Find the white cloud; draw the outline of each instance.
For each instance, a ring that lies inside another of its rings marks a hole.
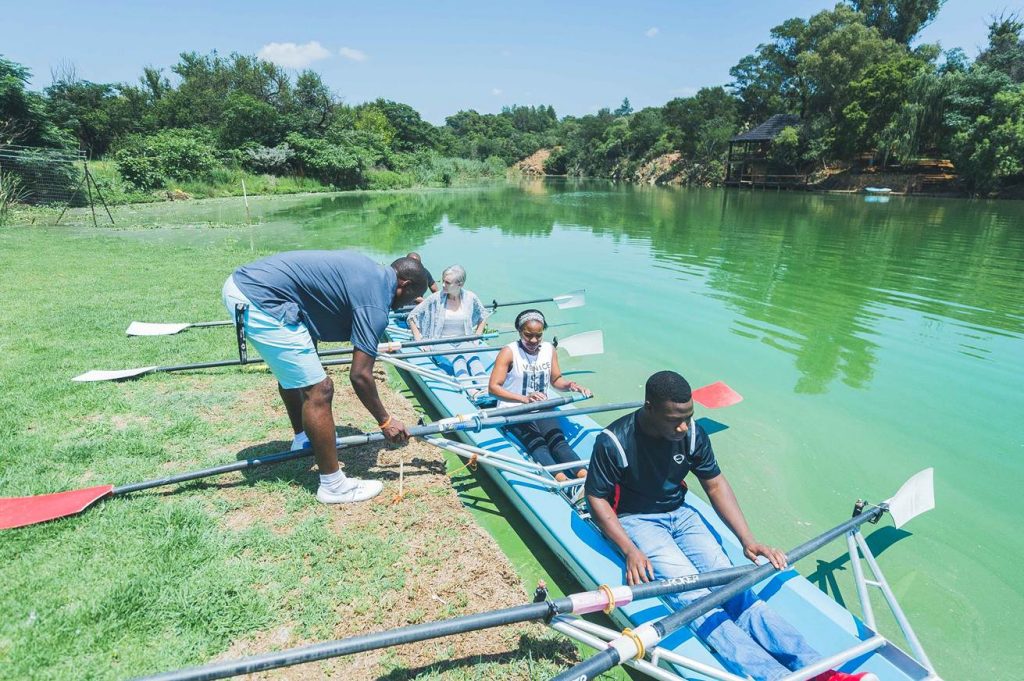
[[[491,93],[491,94],[495,96],[499,96],[503,94],[503,90],[498,88],[492,88]]]
[[[669,91],[670,94],[679,97],[692,97],[699,91],[700,87],[690,86],[683,86],[685,87],[674,88]]]
[[[339,55],[353,61],[360,62],[364,61],[369,57],[362,51],[354,48],[346,47],[342,47],[339,51]]]
[[[317,41],[311,41],[304,44],[297,44],[293,42],[276,43],[272,42],[265,45],[257,52],[259,58],[286,68],[305,68],[314,62],[331,56],[331,52],[325,48]]]
[[[660,30],[658,27],[652,27],[645,31],[645,35],[649,38],[653,38],[659,34]]]

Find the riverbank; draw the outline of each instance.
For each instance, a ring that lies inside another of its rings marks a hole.
[[[477,525],[459,501],[439,450],[415,443],[403,448],[365,446],[344,452],[347,472],[385,481],[384,493],[368,504],[328,508],[314,500],[316,477],[307,460],[106,501],[78,517],[0,533],[0,665],[11,678],[62,677],[122,678],[525,602],[530,592],[492,538]],[[203,319],[224,316],[216,294],[226,271],[255,256],[248,243],[209,247],[79,232],[55,240],[48,230],[14,227],[0,232],[0,284],[10,296],[0,319],[6,331],[0,341],[0,370],[7,388],[0,397],[0,474],[4,495],[34,494],[106,483],[121,484],[286,449],[290,430],[270,375],[258,368],[150,376],[136,382],[77,385],[68,379],[83,370],[231,356],[233,342],[221,328],[162,338],[124,338],[123,328],[130,319]],[[575,659],[577,649],[540,625],[497,630],[296,668],[280,678],[410,679],[419,676],[450,679],[546,677]],[[332,370],[337,388],[335,412],[342,433],[372,429],[375,425],[357,402],[344,371]],[[382,370],[376,376],[388,409],[410,423],[420,417]],[[404,498],[395,502],[401,470]],[[54,295],[56,283],[75,298]]]
[[[979,198],[967,189],[948,160],[938,159],[924,159],[906,168],[891,168],[883,170],[846,163],[832,165],[825,172],[811,173],[809,183],[790,188],[805,191],[852,193],[863,192],[866,187],[888,187],[893,195],[951,198]],[[708,188],[723,186],[724,168],[721,164],[695,164],[676,151],[652,158],[640,164],[632,164],[616,169],[611,179],[645,185],[688,186]],[[559,176],[547,173],[546,165],[556,150],[544,148],[518,162],[512,167],[516,172],[532,177]],[[1011,199],[1024,199],[1024,185],[1014,185],[1003,189],[986,198]]]

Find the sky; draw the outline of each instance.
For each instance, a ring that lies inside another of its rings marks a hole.
[[[446,0],[389,2],[224,0],[122,1],[11,0],[0,14],[0,55],[32,69],[34,90],[50,84],[52,68],[71,63],[79,77],[95,82],[135,82],[146,64],[168,69],[183,51],[257,54],[290,69],[313,68],[343,101],[354,104],[380,97],[408,103],[432,123],[441,124],[446,116],[466,108],[492,114],[511,104],[552,104],[559,116],[591,114],[601,107],[615,108],[627,96],[635,110],[693,94],[701,87],[729,83],[729,68],[769,37],[769,29],[788,18],[809,16],[835,3],[810,0],[627,1],[545,2],[533,0],[499,3],[482,0]],[[962,47],[972,58],[986,42],[987,18],[1003,13],[1024,13],[1024,0],[947,0],[936,21],[924,30],[918,41],[938,42],[945,48]]]

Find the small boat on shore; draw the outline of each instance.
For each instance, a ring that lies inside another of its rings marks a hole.
[[[887,194],[892,193],[892,189],[888,187],[865,187],[864,190],[866,193],[873,194]]]
[[[623,583],[624,560],[589,517],[585,504],[572,504],[575,480],[558,483],[552,475],[559,466],[545,468],[529,459],[517,441],[500,429],[492,428],[457,433],[461,441],[435,439],[432,443],[480,466],[549,548],[586,590]],[[885,681],[938,679],[887,585],[859,532],[847,535],[858,595],[863,605],[870,585],[879,586],[896,617],[914,654],[909,654],[878,633],[870,603],[863,606],[863,619],[857,617],[792,569],[778,573],[753,587],[755,592],[802,632],[811,645],[827,658],[821,664],[851,672],[872,672]],[[687,628],[667,636],[650,656],[653,663],[637,660],[633,666],[653,678],[681,681],[685,679],[713,679],[741,681]],[[475,408],[464,385],[440,371],[431,358],[420,356],[396,362],[411,387],[415,387],[441,418],[472,412]],[[564,434],[585,466],[602,427],[587,415],[574,415],[572,404],[558,409]],[[662,598],[648,598],[610,610],[610,617],[618,627],[632,629],[672,613]],[[549,623],[559,632],[598,649],[621,634],[583,619],[556,618]],[[749,565],[739,543],[706,502],[695,495],[687,495],[687,502],[698,510],[719,537],[724,550],[735,565]],[[482,344],[466,352],[479,352],[486,367],[492,366],[498,350]],[[403,342],[411,337],[401,326],[388,329],[389,339]],[[874,580],[866,580],[861,568],[858,545],[874,574]],[[790,681],[798,681],[812,677],[810,669],[787,676]]]

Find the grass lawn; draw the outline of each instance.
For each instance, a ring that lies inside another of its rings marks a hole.
[[[0,678],[123,678],[523,602],[529,595],[504,555],[457,501],[440,454],[423,444],[403,448],[365,447],[343,453],[348,472],[385,480],[385,492],[373,503],[329,509],[314,500],[315,476],[308,460],[110,499],[76,517],[0,533]],[[233,357],[235,350],[230,329],[195,330],[162,338],[125,338],[123,331],[129,321],[198,321],[225,317],[219,298],[221,283],[234,266],[256,258],[245,238],[213,249],[89,230],[16,227],[0,228],[0,378],[0,496],[30,495],[107,483],[122,484],[286,449],[290,431],[270,375],[257,368],[153,375],[128,383],[74,384],[69,378],[91,368],[121,368]],[[294,668],[273,678],[544,678],[577,659],[576,648],[539,625],[527,625]],[[339,370],[335,413],[340,427],[347,432],[374,428]],[[385,402],[405,418],[414,418],[413,407],[392,389]],[[404,465],[405,498],[394,504],[400,460]]]

